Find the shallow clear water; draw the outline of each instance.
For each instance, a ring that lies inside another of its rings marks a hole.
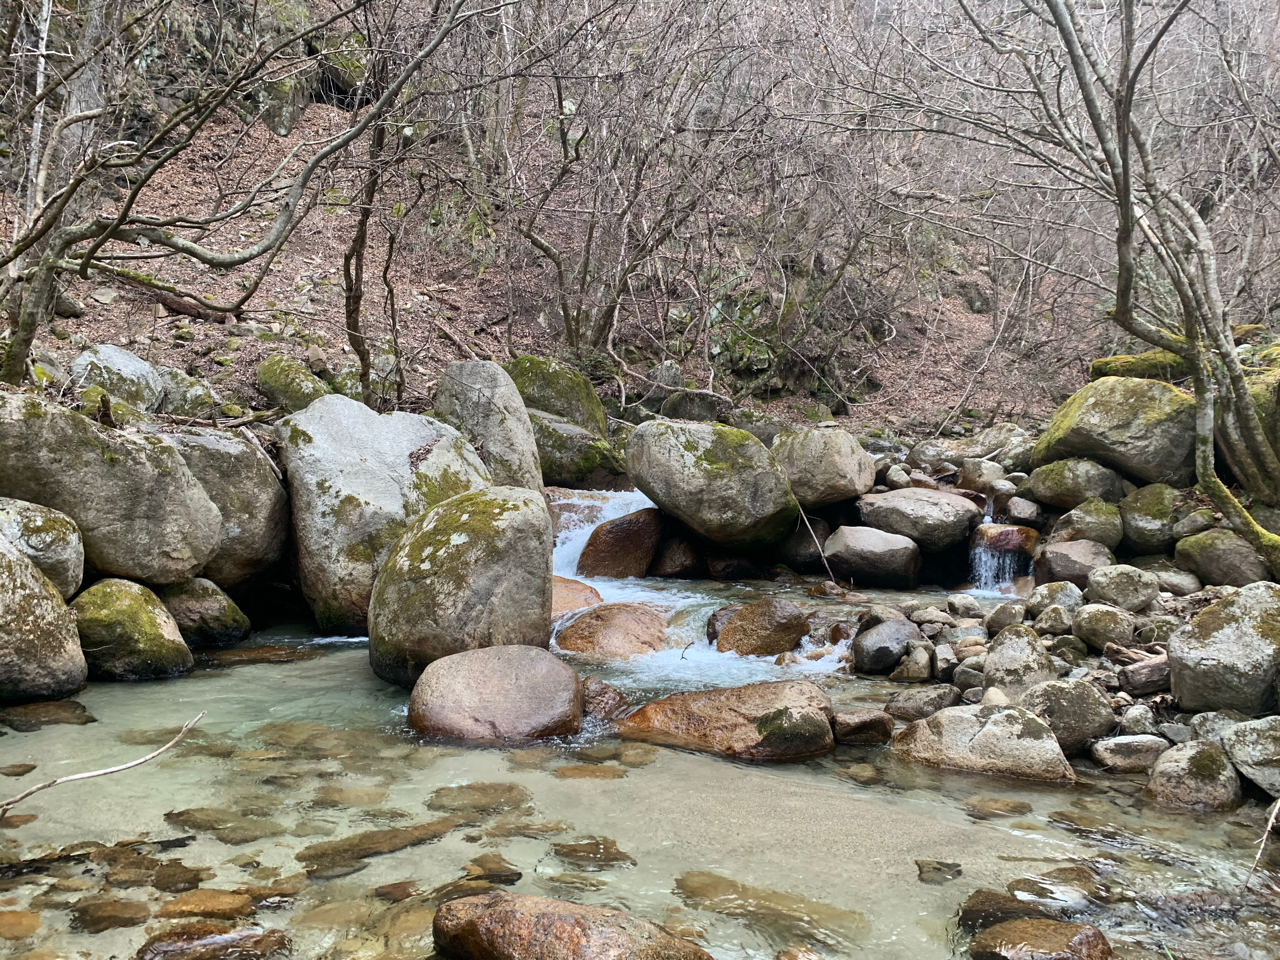
[[[231,889],[299,874],[304,847],[365,832],[428,823],[446,815],[426,805],[440,787],[469,783],[515,784],[528,791],[529,807],[477,814],[434,842],[405,848],[311,878],[293,897],[260,907],[254,923],[287,930],[298,957],[366,958],[419,957],[428,954],[431,900],[411,899],[393,907],[368,893],[382,884],[413,880],[423,892],[460,879],[469,860],[497,852],[523,874],[512,890],[622,908],[699,937],[716,958],[771,958],[781,949],[806,943],[827,957],[946,958],[963,949],[951,918],[967,893],[1069,865],[1087,865],[1104,883],[1085,899],[1068,888],[1054,893],[1071,914],[1102,926],[1123,957],[1196,957],[1280,958],[1274,878],[1254,879],[1254,893],[1240,893],[1263,822],[1256,802],[1229,816],[1198,819],[1162,811],[1143,802],[1141,778],[1107,777],[1080,765],[1080,783],[1064,788],[902,766],[878,748],[845,748],[816,762],[764,767],[657,748],[623,746],[596,725],[572,739],[515,750],[421,743],[404,728],[407,694],[374,678],[363,645],[271,630],[251,642],[298,648],[312,659],[201,670],[182,680],[143,684],[93,684],[77,698],[99,721],[85,726],[59,725],[0,738],[0,764],[38,763],[36,772],[0,785],[9,794],[33,782],[136,758],[197,712],[208,711],[191,742],[135,771],[49,790],[15,810],[39,819],[0,833],[0,861],[34,856],[78,842],[195,836],[187,845],[148,854],[208,870],[203,887]],[[768,660],[715,653],[702,638],[706,613],[731,599],[782,592],[809,610],[828,603],[782,585],[592,581],[607,599],[649,600],[673,609],[682,649],[607,665],[578,663],[640,700],[667,692],[803,675],[821,684],[839,706],[881,705],[896,687],[837,674],[833,657],[781,669]],[[130,957],[161,921],[94,934],[74,930],[68,908],[79,898],[100,896],[108,865],[78,861],[2,884],[0,910],[40,909],[36,936],[0,945],[0,954],[38,948],[69,957]],[[244,835],[166,822],[166,812],[215,807],[262,837],[243,844]],[[555,844],[608,837],[627,859],[584,865]],[[984,820],[968,806],[975,794],[1024,802],[1026,813]],[[937,886],[920,882],[917,859],[960,863],[961,875]],[[171,896],[145,886],[123,886],[117,872],[108,895],[158,906]],[[585,533],[567,533],[557,551],[556,573],[571,576]],[[645,505],[630,494],[606,505],[611,516]]]

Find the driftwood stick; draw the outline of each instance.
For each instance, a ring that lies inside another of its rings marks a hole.
[[[839,582],[835,577],[825,555],[823,545],[818,540],[802,507],[799,512],[800,517],[802,518],[819,553],[830,578],[834,584]]]
[[[1243,887],[1247,889],[1260,864],[1267,842],[1280,814],[1280,798],[1271,806],[1271,812],[1265,829],[1259,843],[1259,849]]]

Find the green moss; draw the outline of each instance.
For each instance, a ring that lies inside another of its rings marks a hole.
[[[830,724],[823,718],[809,713],[795,714],[785,707],[758,717],[754,724],[760,738],[754,750],[774,756],[795,757],[815,753],[824,748],[830,733]]]
[[[313,438],[309,433],[292,421],[288,421],[289,438],[289,442],[292,447],[299,448],[305,444],[310,444],[314,442]]]
[[[515,384],[526,406],[562,417],[603,438],[608,438],[607,420],[603,405],[590,382],[583,374],[553,359],[530,356],[522,356],[506,364],[504,368]]]
[[[168,623],[173,631],[171,618],[158,597],[144,587],[124,580],[108,579],[100,581],[82,593],[71,604],[77,615],[77,624],[91,677],[116,680],[136,680],[175,676],[189,671],[193,665],[190,651],[180,640],[166,635],[163,624]]]
[[[1229,763],[1225,752],[1220,748],[1206,746],[1195,751],[1189,759],[1187,769],[1196,778],[1208,781],[1214,781],[1224,778],[1227,774]]]
[[[118,426],[126,426],[146,422],[148,418],[134,407],[123,401],[115,398],[100,386],[94,385],[83,390],[80,396],[81,411],[95,420],[99,413],[103,397],[107,400],[113,421]]]
[[[1158,380],[1172,383],[1189,379],[1191,375],[1190,365],[1182,358],[1166,350],[1154,350],[1134,355],[1118,355],[1093,361],[1090,368],[1090,380],[1094,381],[1106,377],[1121,377]]]
[[[272,403],[290,412],[297,412],[321,397],[329,394],[331,390],[300,361],[284,354],[274,354],[259,364],[256,373],[256,384],[259,391]]]

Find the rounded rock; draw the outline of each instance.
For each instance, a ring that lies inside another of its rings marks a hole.
[[[1146,788],[1146,795],[1164,806],[1188,808],[1203,811],[1230,811],[1241,803],[1241,786],[1239,777],[1223,745],[1213,741],[1193,740],[1168,749],[1157,760]]]
[[[194,665],[192,653],[183,640],[177,624],[160,599],[151,591],[139,584],[119,579],[100,580],[79,595],[71,605],[77,616],[77,627],[91,678],[124,681],[158,679],[177,676],[190,672]]]
[[[647,604],[614,602],[594,605],[561,630],[556,637],[556,646],[563,650],[598,657],[626,659],[668,648],[666,632],[668,617],[660,610]]]
[[[1083,680],[1050,680],[1032,687],[1021,696],[1019,703],[1046,722],[1053,731],[1064,753],[1069,756],[1083,752],[1091,742],[1105,736],[1115,727],[1116,719],[1109,701],[1094,685]]]
[[[719,632],[716,641],[717,650],[721,652],[734,652],[740,655],[775,656],[794,650],[808,631],[808,617],[793,603],[784,599],[771,598],[750,603],[734,613]]]
[[[793,492],[801,506],[807,510],[826,506],[867,493],[874,484],[875,470],[873,462],[854,437],[841,427],[828,426],[781,434],[774,440],[772,450],[774,458],[787,474]]]
[[[52,582],[64,599],[70,599],[79,588],[83,577],[84,551],[80,532],[71,518],[60,512],[34,503],[0,497],[0,538],[6,539],[23,554]]]
[[[0,701],[56,698],[70,695],[82,686],[87,676],[87,665],[81,648],[75,620],[55,586],[30,560],[4,537],[0,535]]]

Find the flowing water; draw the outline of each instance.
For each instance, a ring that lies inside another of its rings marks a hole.
[[[124,762],[147,752],[200,710],[208,712],[191,741],[141,768],[40,793],[14,811],[38,818],[0,833],[0,926],[6,911],[39,911],[39,929],[25,940],[0,941],[0,955],[36,950],[31,959],[130,957],[163,920],[91,934],[75,927],[73,908],[79,898],[143,902],[154,914],[170,896],[150,886],[157,861],[203,869],[203,887],[231,890],[277,883],[281,895],[262,901],[252,922],[288,932],[296,957],[395,959],[429,954],[431,900],[418,896],[392,906],[369,892],[385,884],[411,880],[423,893],[460,880],[476,857],[498,853],[522,875],[510,890],[626,909],[698,938],[718,960],[772,957],[782,949],[805,944],[825,957],[930,960],[964,952],[952,917],[969,892],[1034,876],[1018,888],[1102,927],[1123,957],[1280,959],[1274,876],[1255,877],[1252,892],[1240,894],[1264,821],[1257,801],[1228,816],[1203,818],[1165,812],[1144,802],[1141,778],[1106,776],[1079,764],[1080,782],[1063,788],[903,766],[880,748],[843,748],[819,761],[757,767],[673,750],[621,744],[595,724],[573,738],[514,749],[420,743],[405,728],[407,694],[373,677],[362,642],[329,640],[276,629],[256,634],[251,644],[278,647],[279,662],[207,667],[182,680],[143,684],[93,684],[77,698],[98,721],[85,726],[53,725],[0,738],[0,764],[36,763],[36,772],[3,783],[10,793],[35,781]],[[574,664],[609,680],[635,701],[675,691],[800,676],[819,682],[840,709],[882,705],[895,687],[838,673],[839,653],[808,647],[793,666],[717,652],[704,640],[705,615],[726,602],[776,594],[837,615],[842,605],[783,584],[592,580],[606,600],[647,600],[671,609],[678,648],[616,664]],[[454,810],[463,814],[440,839],[375,856],[320,859],[311,845],[436,822]],[[582,514],[559,539],[554,569],[571,577],[592,525],[647,504],[637,493],[581,498]],[[14,862],[88,841],[110,844],[141,839],[142,876],[111,856],[73,857],[16,877]],[[946,882],[923,883],[917,860],[959,865],[959,874]],[[440,789],[477,783],[507,785],[463,794]],[[301,883],[299,852],[314,874]]]

